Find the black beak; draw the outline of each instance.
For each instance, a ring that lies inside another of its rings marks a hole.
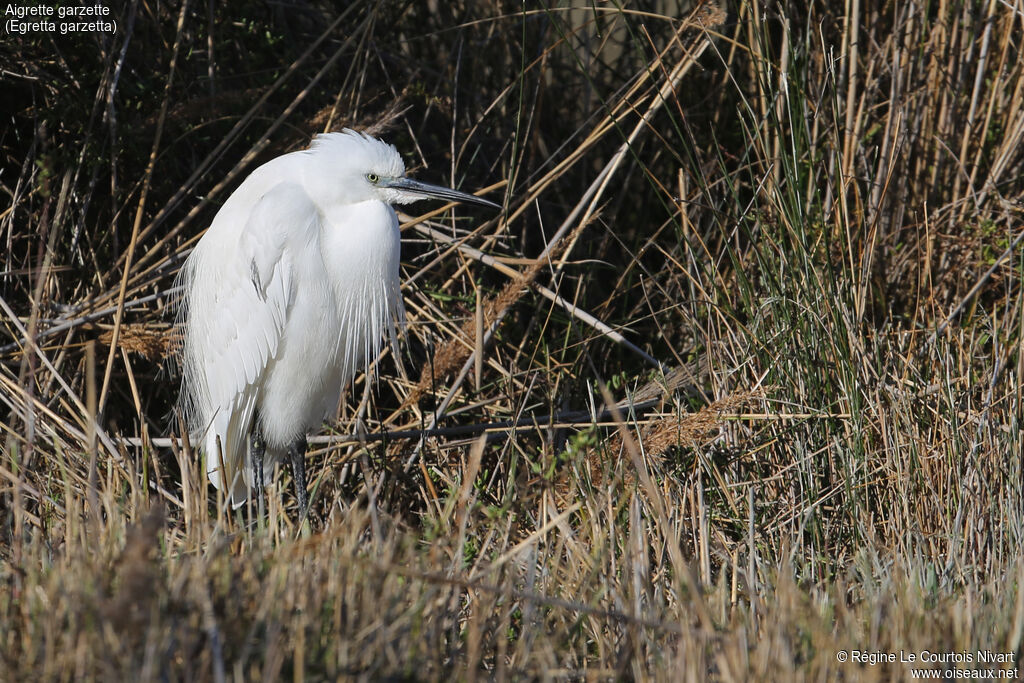
[[[410,178],[398,178],[388,181],[382,182],[381,186],[395,189],[425,198],[430,198],[481,205],[501,210],[501,206],[493,202],[474,195],[448,188],[418,181]]]

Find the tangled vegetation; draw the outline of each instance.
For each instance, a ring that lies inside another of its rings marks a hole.
[[[913,666],[879,653],[972,653],[969,661],[925,657],[919,667],[1015,673],[1024,635],[1022,458],[1024,114],[1021,11],[1011,3],[705,3],[692,10],[672,0],[545,3],[488,2],[202,3],[108,2],[117,30],[66,35],[38,31],[4,37],[0,241],[0,679],[361,680],[882,680],[910,678]],[[347,125],[395,143],[416,178],[476,191],[505,205],[499,216],[462,206],[403,216],[403,291],[409,318],[399,349],[384,352],[310,444],[311,524],[297,529],[288,471],[277,471],[265,519],[225,509],[179,431],[174,274],[224,199],[259,163]]]

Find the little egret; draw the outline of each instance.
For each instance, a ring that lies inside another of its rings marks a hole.
[[[276,463],[289,455],[301,515],[307,508],[305,469],[306,434],[336,409],[343,387],[378,354],[385,333],[395,343],[395,321],[404,317],[399,278],[400,246],[399,222],[392,206],[429,198],[501,207],[476,196],[406,178],[403,159],[392,145],[349,129],[315,136],[309,149],[283,155],[257,168],[227,199],[181,269],[179,280],[183,287],[183,402],[193,440],[203,452],[209,481],[237,508],[246,501],[252,488],[262,504],[262,490]]]

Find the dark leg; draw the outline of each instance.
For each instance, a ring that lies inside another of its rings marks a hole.
[[[261,519],[264,515],[264,478],[263,467],[265,451],[265,443],[258,424],[255,423],[250,434],[250,460],[252,469],[253,481],[253,489],[257,504],[258,514]]]
[[[306,517],[308,501],[306,476],[305,467],[305,455],[307,448],[307,441],[305,435],[303,435],[289,446],[288,450],[293,472],[293,476],[299,507],[300,525],[302,520]]]

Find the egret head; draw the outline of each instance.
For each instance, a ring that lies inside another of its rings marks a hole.
[[[345,129],[341,132],[316,135],[308,151],[309,159],[305,181],[306,186],[315,200],[326,203],[353,203],[376,200],[391,204],[405,204],[428,198],[471,203],[500,208],[497,204],[470,194],[414,180],[405,176],[405,165],[395,147],[368,135]]]

